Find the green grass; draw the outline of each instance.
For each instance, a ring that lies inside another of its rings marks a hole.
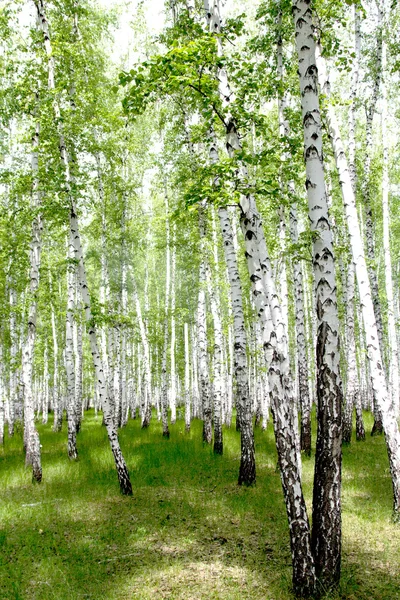
[[[194,421],[190,435],[185,435],[183,420],[172,426],[170,440],[162,439],[160,424],[154,419],[149,430],[141,432],[138,421],[131,421],[119,436],[129,468],[135,495],[129,498],[121,496],[104,428],[90,411],[85,417],[78,441],[80,461],[69,463],[66,453],[66,433],[54,434],[50,424],[39,427],[42,445],[43,484],[32,485],[29,470],[25,469],[21,434],[6,439],[4,448],[0,449],[0,600],[76,600],[80,599],[109,600],[166,598],[170,599],[291,600],[291,573],[288,531],[279,475],[276,471],[276,455],[271,424],[266,433],[256,430],[257,485],[248,489],[236,486],[240,452],[240,438],[233,428],[224,431],[224,457],[216,457],[201,441],[201,422]],[[326,596],[330,599],[393,600],[400,598],[400,528],[391,522],[392,494],[384,438],[369,438],[363,443],[354,443],[343,451],[343,563],[341,589]],[[305,458],[303,464],[306,497],[310,507],[312,487],[313,460]],[[373,425],[366,414],[367,429]]]

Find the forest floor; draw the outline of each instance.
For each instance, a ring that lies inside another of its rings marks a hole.
[[[224,430],[224,456],[216,456],[201,441],[201,422],[194,420],[190,435],[185,434],[183,419],[172,426],[170,440],[162,439],[160,424],[154,418],[148,431],[141,431],[138,420],[132,421],[120,433],[121,445],[127,461],[134,490],[133,497],[121,497],[105,430],[92,411],[86,414],[78,440],[79,462],[69,463],[66,453],[66,431],[56,434],[51,431],[52,422],[39,426],[42,446],[43,483],[32,486],[29,469],[25,469],[21,433],[6,438],[4,447],[0,449],[0,600],[122,600],[159,598],[178,600],[220,599],[233,600],[291,600],[291,572],[288,530],[271,424],[266,433],[256,429],[257,484],[249,488],[237,487],[237,480],[240,452],[240,438],[234,427]],[[343,545],[342,578],[339,591],[325,595],[331,600],[400,600],[400,527],[391,522],[392,492],[384,438],[368,436],[366,442],[354,443],[343,449]],[[303,470],[307,503],[311,507],[313,460],[303,457]],[[367,431],[372,427],[371,416],[365,414]]]

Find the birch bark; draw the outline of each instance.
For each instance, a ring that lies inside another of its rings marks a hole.
[[[30,253],[30,275],[28,309],[28,328],[22,349],[22,378],[24,389],[24,439],[26,454],[26,465],[32,465],[32,481],[42,482],[41,448],[39,434],[35,426],[34,401],[32,379],[34,351],[36,332],[37,310],[37,295],[39,284],[41,248],[42,243],[41,238],[42,227],[40,211],[41,198],[40,197],[38,175],[38,152],[40,129],[38,122],[32,138],[32,171],[33,177],[32,206],[33,214]]]
[[[295,0],[292,4],[298,60],[304,139],[304,157],[306,165],[306,183],[311,231],[316,234],[313,244],[313,267],[315,279],[315,302],[317,314],[317,432],[313,500],[313,517],[312,540],[317,580],[326,588],[340,580],[341,546],[341,431],[342,387],[339,368],[340,350],[333,243],[324,180],[321,121],[317,83],[317,70],[315,54],[315,43],[310,4],[308,0]]]
[[[214,412],[213,416],[214,432],[214,445],[213,449],[215,454],[223,454],[222,418],[222,399],[221,395],[222,389],[222,326],[219,308],[216,298],[215,290],[212,285],[210,268],[208,266],[207,271],[208,295],[210,300],[211,312],[213,318],[214,330],[213,365],[214,376],[213,383],[213,404]]]
[[[227,208],[220,207],[218,212],[230,285],[231,302],[234,321],[234,369],[236,384],[237,409],[241,414],[240,418],[241,446],[241,457],[238,484],[251,485],[256,479],[255,452],[251,405],[247,372],[247,358],[246,354],[247,340],[243,309],[242,290],[233,238],[233,232]]]
[[[203,422],[203,441],[211,445],[212,439],[212,411],[210,393],[210,387],[208,365],[207,340],[206,319],[206,287],[207,283],[206,270],[206,207],[200,204],[198,208],[199,218],[200,248],[201,255],[199,277],[199,288],[197,318],[197,335],[199,359],[200,401],[201,399]]]
[[[9,323],[11,343],[10,354],[9,390],[8,409],[8,433],[10,437],[14,435],[15,412],[15,408],[17,397],[17,365],[18,343],[18,337],[16,325],[16,313],[17,295],[14,286],[13,281],[11,281],[9,294],[10,304],[10,312]]]
[[[311,404],[308,386],[308,365],[306,351],[306,344],[304,320],[303,280],[300,262],[296,258],[293,262],[293,271],[295,306],[296,345],[297,359],[298,392],[301,415],[300,440],[300,447],[307,455],[311,455]],[[279,128],[281,137],[290,137],[290,127],[286,117],[287,103],[287,98],[284,94],[278,97]],[[298,244],[297,209],[296,202],[292,202],[290,209],[290,231],[292,243]],[[281,35],[279,34],[277,49],[277,65],[279,78],[283,81],[283,56]],[[285,224],[283,206],[280,210],[281,234],[281,243],[283,252],[285,238]],[[294,182],[289,182],[287,188],[290,196],[294,196]],[[286,270],[283,275],[285,283],[281,292],[287,296]],[[287,310],[287,305],[283,310],[286,329],[288,329]],[[287,161],[291,158],[285,153],[282,158]]]
[[[133,284],[133,297],[137,315],[142,343],[143,350],[142,361],[142,369],[144,380],[144,388],[140,394],[141,400],[140,413],[141,411],[141,427],[146,428],[149,426],[151,417],[151,378],[150,355],[149,343],[145,324],[143,318],[135,280],[131,265],[128,266]],[[138,382],[142,382],[139,374],[138,376]],[[138,360],[140,355],[138,351]]]
[[[169,215],[168,195],[165,182],[165,199],[166,221],[166,273],[165,296],[164,332],[164,342],[162,358],[162,400],[161,413],[162,421],[163,437],[169,438],[170,434],[168,424],[168,386],[167,363],[167,357],[169,330],[169,318],[170,296],[170,238]]]
[[[53,427],[53,431],[57,432],[61,431],[62,425],[62,406],[59,391],[58,355],[58,348],[57,333],[54,303],[51,299],[51,322],[52,328],[53,350],[53,412],[54,416]],[[49,278],[50,294],[52,297],[52,279],[49,271]]]
[[[71,231],[69,237],[67,256],[68,256],[67,273],[67,295],[68,293],[66,320],[65,364],[67,379],[67,413],[68,435],[68,455],[70,459],[78,459],[78,454],[76,444],[76,410],[75,387],[75,362],[73,332],[74,328],[75,292],[75,271],[74,258],[75,254],[73,241]]]
[[[190,379],[190,363],[189,332],[188,323],[184,322],[184,342],[185,364],[185,379],[184,383],[185,387],[185,428],[186,432],[190,432],[191,418],[191,408]]]
[[[177,394],[176,383],[175,352],[176,337],[175,314],[175,303],[176,305],[175,296],[176,274],[176,227],[174,223],[173,229],[172,242],[171,278],[171,329],[170,352],[170,397],[171,423],[176,423],[176,398]]]
[[[385,352],[383,332],[383,325],[376,268],[375,237],[371,202],[370,195],[370,177],[372,145],[373,147],[372,130],[373,120],[376,109],[381,81],[382,63],[382,21],[383,13],[379,2],[377,3],[378,13],[377,36],[376,44],[375,67],[375,73],[370,103],[366,111],[366,143],[364,161],[364,176],[361,183],[361,189],[365,212],[365,232],[367,251],[369,277],[379,342],[381,355],[383,361],[382,367],[385,371]],[[382,433],[383,429],[382,417],[379,413],[378,404],[374,398],[374,408],[375,420],[371,434],[378,434]]]

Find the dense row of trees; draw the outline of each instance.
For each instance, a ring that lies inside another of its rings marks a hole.
[[[351,442],[353,414],[355,410],[357,441],[365,438],[362,409],[375,412],[374,434],[385,433],[393,491],[394,516],[400,513],[399,359],[398,288],[400,256],[398,247],[397,92],[399,8],[386,2],[266,1],[244,4],[242,15],[232,10],[224,16],[219,1],[172,1],[165,8],[165,26],[158,39],[148,39],[142,6],[135,9],[133,49],[136,63],[114,64],[110,57],[117,15],[89,0],[5,2],[0,9],[0,146],[0,221],[0,444],[22,421],[27,465],[31,465],[33,480],[41,482],[42,472],[37,419],[54,415],[54,430],[62,429],[65,409],[69,459],[78,458],[81,421],[88,406],[102,413],[123,494],[132,494],[132,484],[118,440],[118,428],[137,417],[146,429],[156,413],[168,438],[170,424],[183,417],[188,432],[192,418],[203,419],[203,441],[223,454],[223,424],[230,426],[235,409],[241,440],[240,484],[251,485],[257,478],[252,424],[266,428],[271,410],[290,533],[295,593],[308,596],[339,581],[341,549],[341,444]],[[312,529],[302,491],[301,452],[311,454],[311,410],[315,402],[317,421]]]

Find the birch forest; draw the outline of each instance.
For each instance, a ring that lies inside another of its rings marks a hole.
[[[389,0],[0,0],[0,600],[245,599],[395,600],[400,597],[400,141],[400,4]]]

